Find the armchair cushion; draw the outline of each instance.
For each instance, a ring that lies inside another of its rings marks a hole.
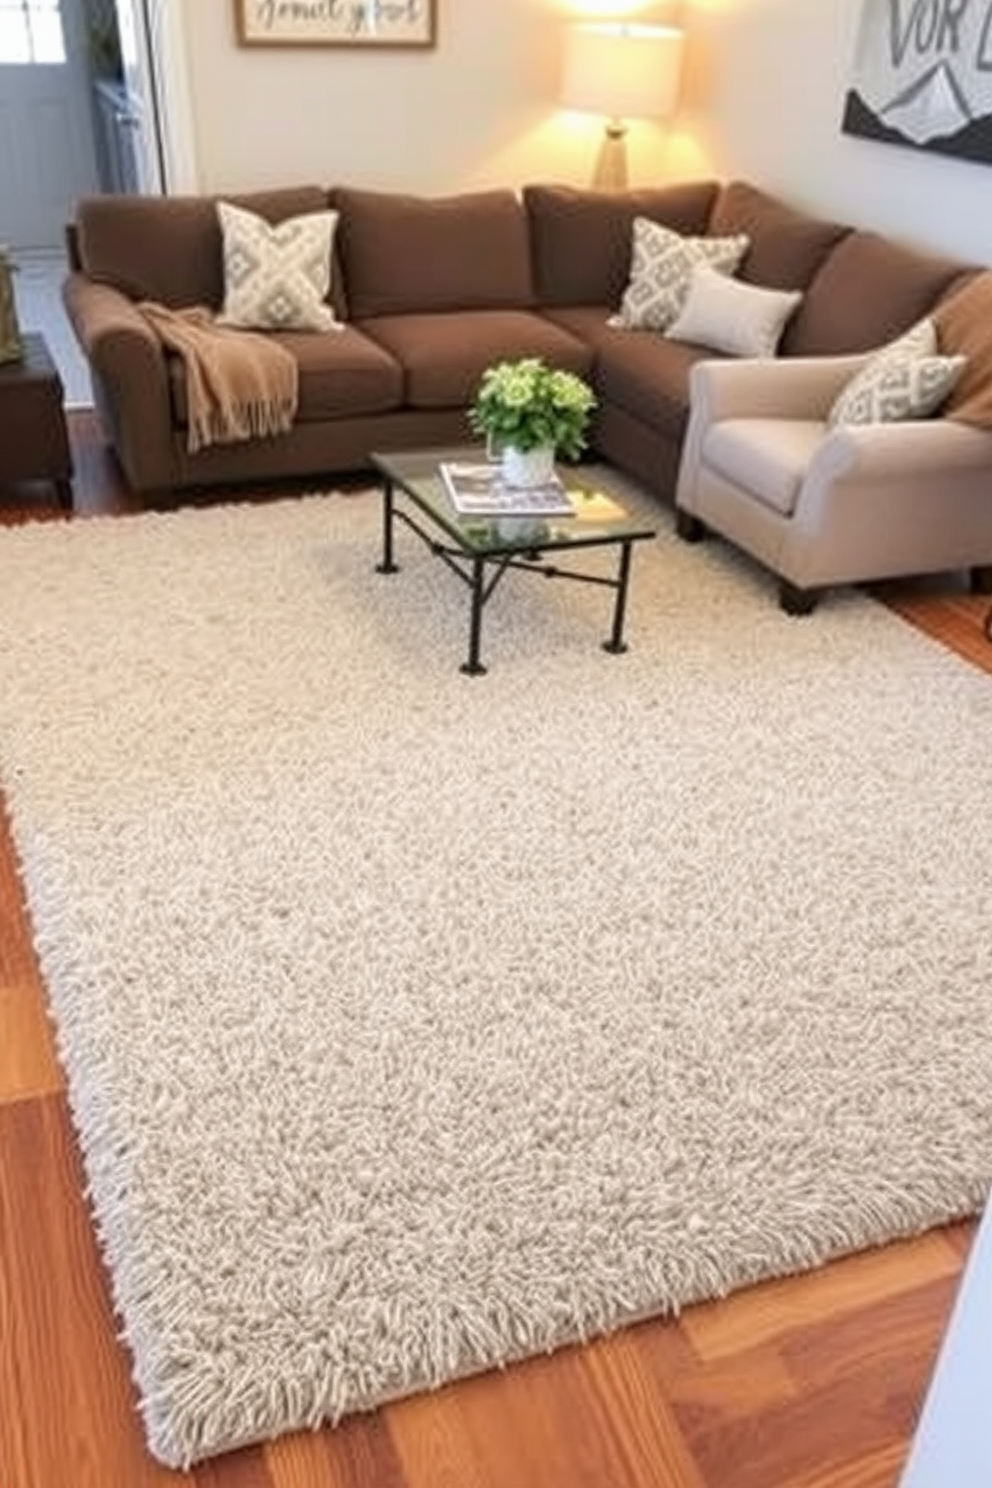
[[[706,433],[701,454],[708,467],[734,484],[748,491],[753,498],[787,516],[793,511],[809,465],[827,432],[821,420],[762,418],[726,419],[712,425]]]
[[[688,296],[678,316],[665,334],[671,339],[687,341],[740,357],[774,357],[784,326],[802,298],[800,291],[780,291],[737,282],[702,262],[693,271]]]

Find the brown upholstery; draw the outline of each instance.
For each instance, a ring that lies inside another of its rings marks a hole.
[[[469,404],[485,368],[500,361],[538,355],[555,366],[581,374],[588,373],[593,358],[589,348],[569,334],[529,311],[467,311],[443,314],[384,317],[362,322],[360,329],[391,353],[406,368],[405,402],[413,408],[443,408]]]
[[[721,189],[709,221],[708,232],[711,236],[727,236],[744,233],[751,241],[737,277],[758,285],[786,290],[805,290],[833,248],[852,231],[849,227],[803,214],[776,198],[744,182],[736,181]]]
[[[967,360],[963,374],[943,410],[945,416],[986,429],[992,428],[992,271],[978,275],[956,293],[941,303],[934,313],[940,349],[944,354],[965,356]]]
[[[782,351],[790,355],[834,355],[869,350],[885,344],[929,312],[948,285],[961,274],[964,267],[959,261],[918,253],[877,234],[857,230],[841,241],[814,279],[784,337]]]
[[[541,306],[560,306],[606,304],[618,306],[629,276],[633,218],[644,216],[686,235],[703,233],[718,187],[708,180],[652,189],[607,192],[554,185],[526,185],[522,194],[530,222],[536,293]]]
[[[223,268],[215,198],[89,198],[68,241],[82,267],[65,281],[65,305],[90,367],[97,410],[127,478],[136,493],[301,474],[321,478],[369,464],[370,452],[467,438],[466,412],[485,366],[533,354],[588,377],[597,396],[590,452],[641,479],[663,500],[672,495],[689,407],[689,369],[713,351],[607,325],[629,277],[632,220],[641,214],[688,235],[745,230],[753,241],[743,277],[778,288],[804,287],[804,300],[784,336],[784,354],[815,354],[878,345],[936,307],[975,267],[911,252],[886,239],[807,216],[748,184],[701,181],[615,194],[539,183],[514,191],[482,191],[435,199],[341,186],[329,191],[314,186],[227,197],[274,220],[329,205],[339,212],[332,300],[340,316],[346,294],[351,314],[344,335],[280,337],[301,359],[300,409],[292,431],[281,437],[187,452],[183,385],[133,301],[147,296],[171,305],[220,302]]]
[[[527,224],[521,203],[509,189],[434,199],[337,187],[332,196],[341,211],[338,236],[351,314],[357,321],[382,316],[477,309],[510,309],[527,307],[533,302]]]
[[[379,413],[396,408],[403,402],[403,370],[392,357],[349,325],[339,332],[273,334],[273,338],[292,351],[299,365],[299,400],[296,417],[298,423]],[[187,427],[188,415],[185,378],[180,358],[169,357],[170,392],[175,420],[182,427]]]
[[[242,195],[173,197],[135,196],[99,196],[84,198],[78,203],[74,235],[81,268],[91,280],[115,287],[133,300],[150,299],[175,308],[200,304],[218,309],[223,299],[222,239],[216,208],[217,200],[227,200],[276,224],[287,218],[328,209],[328,192],[316,185]],[[347,308],[336,296],[342,276],[332,275],[332,300],[339,315]]]
[[[669,435],[680,438],[688,416],[687,388],[689,369],[694,362],[717,355],[708,349],[673,341],[653,333],[607,329],[597,344],[596,381],[600,396],[656,428],[664,429]]]

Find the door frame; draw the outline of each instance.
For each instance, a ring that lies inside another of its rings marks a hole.
[[[140,0],[139,11],[144,37],[139,49],[139,65],[144,73],[145,95],[154,102],[163,192],[197,192],[198,176],[186,44],[183,0]]]

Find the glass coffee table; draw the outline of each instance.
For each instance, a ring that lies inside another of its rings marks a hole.
[[[486,454],[479,448],[449,448],[393,453],[372,453],[370,457],[382,480],[382,557],[376,568],[380,574],[395,574],[394,540],[396,524],[402,521],[470,589],[468,655],[460,670],[468,675],[481,675],[487,671],[481,660],[483,610],[507,571],[514,569],[606,587],[614,592],[611,628],[602,648],[613,654],[625,652],[624,623],[633,545],[656,537],[656,529],[627,512],[614,496],[584,481],[581,471],[563,467],[558,470],[575,510],[572,515],[500,516],[463,515],[456,510],[440,470],[441,463],[484,463]],[[606,547],[616,549],[617,561],[613,574],[599,574],[560,566],[559,558],[570,551]]]

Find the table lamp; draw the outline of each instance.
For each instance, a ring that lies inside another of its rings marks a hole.
[[[678,28],[625,22],[581,23],[568,28],[561,94],[563,107],[606,115],[605,137],[593,184],[604,189],[623,189],[627,186],[626,119],[638,117],[665,117],[673,114],[678,96],[683,35]]]

